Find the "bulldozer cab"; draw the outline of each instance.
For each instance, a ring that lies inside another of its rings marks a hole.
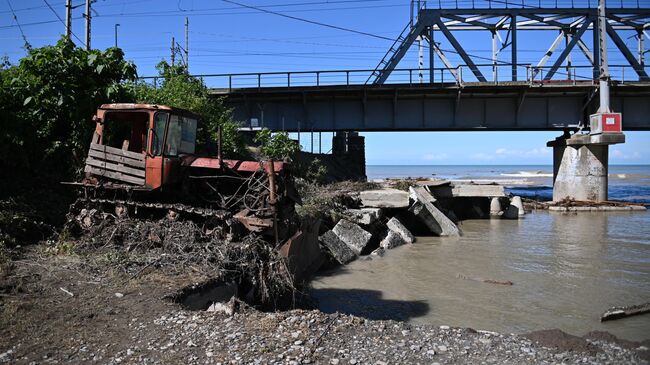
[[[196,133],[199,120],[198,116],[185,110],[164,106],[144,104],[105,104],[99,108],[95,117],[96,127],[90,147],[85,169],[87,180],[101,181],[104,185],[129,185],[149,190],[161,188],[181,181],[182,173],[182,157],[195,154],[196,146]]]

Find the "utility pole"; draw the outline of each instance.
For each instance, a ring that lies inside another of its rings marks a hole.
[[[86,49],[88,52],[91,48],[91,0],[86,0],[85,7],[86,28],[85,41],[86,45]]]
[[[609,80],[610,78],[608,66],[607,45],[606,21],[605,8],[605,0],[599,0],[598,7],[598,22],[599,41],[600,67],[599,77],[600,99],[599,113],[606,113],[610,112],[610,103]]]
[[[114,25],[115,43],[115,48],[118,48],[118,28],[120,25],[121,24],[117,23]]]
[[[423,82],[423,37],[421,34],[418,38],[418,69],[419,83],[422,84]]]
[[[423,36],[419,35],[417,39],[418,41],[418,69],[419,83],[422,84],[423,82]],[[417,3],[416,22],[419,21],[419,15],[420,7],[421,5],[420,0],[418,0]]]
[[[174,36],[172,36],[171,43],[171,65],[174,66],[175,62],[175,40]]]
[[[72,0],[66,0],[66,32],[65,34],[67,39],[70,40],[71,38],[71,29],[72,9]]]
[[[189,73],[189,23],[187,15],[185,18],[185,60],[187,72]]]

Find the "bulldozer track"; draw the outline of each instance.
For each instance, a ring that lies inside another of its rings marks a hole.
[[[80,198],[78,201],[89,203],[102,204],[122,205],[130,207],[165,210],[169,210],[177,212],[182,212],[197,215],[204,217],[214,217],[220,219],[226,219],[230,217],[231,213],[227,211],[195,207],[183,204],[174,204],[156,203],[142,202],[127,200],[108,199],[102,198]]]

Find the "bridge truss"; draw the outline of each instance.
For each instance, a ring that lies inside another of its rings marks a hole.
[[[578,48],[592,66],[594,79],[598,79],[601,62],[598,50],[600,40],[597,25],[598,11],[596,7],[560,7],[550,8],[527,5],[523,2],[513,7],[485,8],[418,9],[416,19],[408,24],[368,78],[366,84],[383,85],[415,42],[423,42],[428,50],[429,65],[428,70],[429,80],[434,81],[434,62],[436,55],[458,83],[462,82],[462,68],[468,69],[478,82],[497,81],[499,70],[506,66],[512,81],[533,80],[549,81],[565,66],[567,78],[576,78],[575,68],[571,67],[570,51]],[[650,25],[650,8],[642,8],[637,0],[629,7],[623,7],[624,2],[613,1],[622,7],[606,8],[606,32],[609,37],[640,81],[650,81],[648,74],[645,69],[645,38],[650,39],[647,29]],[[558,32],[546,52],[540,55],[539,61],[535,65],[518,63],[518,34],[523,31],[545,31]],[[492,56],[485,63],[485,58],[470,54],[456,36],[463,31],[483,31],[491,33],[492,45]],[[631,51],[620,31],[634,31],[638,49]],[[498,53],[509,48],[510,52],[510,62],[498,61]],[[447,53],[457,53],[464,65],[453,65]],[[454,50],[444,50],[436,39],[445,38]],[[552,58],[561,43],[566,45],[556,58]],[[492,70],[492,75],[486,75],[485,70]],[[492,5],[492,1],[481,3]],[[542,2],[532,1],[537,4]]]

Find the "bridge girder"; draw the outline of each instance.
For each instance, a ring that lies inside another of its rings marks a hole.
[[[384,56],[366,82],[378,85],[383,84],[405,55],[416,39],[420,37],[427,38],[429,49],[440,49],[432,43],[434,32],[441,32],[463,61],[469,69],[480,82],[487,80],[475,63],[472,56],[464,50],[461,44],[454,35],[455,32],[485,30],[494,33],[500,38],[499,31],[507,31],[506,42],[502,42],[500,51],[507,47],[511,48],[512,81],[518,81],[517,68],[530,65],[517,65],[517,33],[523,31],[559,31],[566,35],[569,40],[567,46],[545,75],[544,79],[549,80],[554,76],[573,48],[577,44],[592,65],[594,80],[599,77],[600,60],[597,55],[598,37],[594,36],[591,52],[581,36],[588,30],[593,30],[598,10],[593,8],[484,8],[482,9],[421,9],[414,24],[409,23]],[[643,38],[644,32],[650,25],[650,8],[607,8],[607,33],[617,46],[641,81],[645,81],[649,79],[642,63],[636,60],[632,53],[618,35],[619,30],[635,30],[639,35],[638,60],[644,60]],[[540,62],[525,77],[535,76],[545,62],[546,54],[542,54]],[[430,52],[429,69],[433,69],[434,55],[440,52]],[[495,69],[500,64],[493,53],[492,60]]]
[[[246,121],[246,126],[251,126],[251,120],[258,120],[258,125],[276,131],[450,131],[561,131],[567,128],[577,128],[588,120],[588,116],[597,110],[596,85],[529,85],[522,83],[507,85],[489,86],[482,83],[470,84],[459,87],[453,84],[431,87],[425,84],[372,86],[358,85],[343,86],[246,89],[215,91],[217,97],[226,96],[225,104],[233,110],[235,120]],[[612,87],[612,106],[624,113],[624,130],[650,130],[650,83],[629,83]]]

